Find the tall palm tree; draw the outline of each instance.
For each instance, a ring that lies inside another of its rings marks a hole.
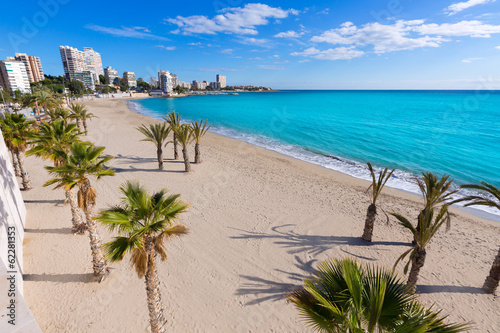
[[[192,130],[193,136],[195,143],[195,162],[193,163],[201,163],[201,159],[200,144],[202,138],[210,128],[212,126],[207,124],[207,121],[203,122],[201,120],[199,121],[195,121],[190,124]]]
[[[13,114],[5,113],[5,118],[0,120],[0,125],[5,138],[7,142],[7,147],[13,152],[18,165],[22,180],[23,189],[26,190],[31,189],[31,184],[29,176],[24,167],[23,154],[27,148],[29,138],[33,135],[34,131],[33,127],[34,121],[27,120],[25,116],[21,114]]]
[[[72,144],[69,154],[62,150],[57,150],[57,154],[63,158],[64,162],[61,166],[55,167],[46,166],[45,167],[54,178],[46,182],[45,186],[56,184],[63,185],[70,189],[78,188],[77,195],[78,205],[84,212],[86,217],[87,229],[89,233],[91,250],[93,258],[93,267],[94,275],[100,283],[108,273],[107,263],[103,255],[101,245],[101,238],[97,230],[97,225],[93,217],[93,208],[95,207],[97,195],[95,188],[91,185],[89,177],[93,176],[98,180],[104,176],[113,176],[114,172],[111,168],[104,168],[104,164],[112,159],[112,156],[102,156],[105,147],[97,147],[88,142],[76,142]]]
[[[55,167],[63,165],[65,161],[58,153],[58,150],[62,150],[68,154],[73,143],[79,141],[79,132],[75,124],[66,124],[63,119],[59,119],[50,123],[42,122],[37,133],[36,133],[31,141],[32,148],[26,152],[26,156],[34,155],[52,161]],[[80,211],[76,198],[72,190],[63,182],[57,184],[64,189],[66,198],[70,205],[72,216],[73,233],[83,234],[86,229],[86,225],[81,218]]]
[[[49,92],[51,91],[46,89],[42,89],[37,91],[33,94],[35,102],[35,106],[37,107],[39,117],[40,117],[40,113],[39,109],[41,108],[46,112],[50,109],[57,106],[58,105],[56,101],[53,97],[52,92]]]
[[[15,154],[15,149],[14,145],[12,141],[14,137],[12,132],[8,130],[7,126],[4,122],[0,116],[0,129],[2,129],[2,135],[7,148],[9,151],[11,155],[11,159],[14,171],[16,176],[20,177],[21,173],[16,155]]]
[[[182,147],[182,150],[185,167],[185,172],[189,172],[191,171],[190,160],[189,162],[188,147],[191,142],[192,142],[193,138],[193,134],[191,128],[188,124],[185,124],[175,127],[174,133],[175,133],[179,142]]]
[[[124,196],[122,204],[101,212],[96,219],[112,231],[116,230],[120,235],[104,245],[107,257],[111,261],[121,261],[127,252],[131,252],[131,262],[140,278],[145,277],[149,314],[152,333],[165,332],[164,325],[166,321],[163,315],[163,308],[160,295],[158,274],[156,268],[155,259],[158,253],[163,262],[167,257],[164,241],[173,236],[180,236],[188,233],[188,229],[183,225],[175,224],[181,213],[185,212],[189,205],[179,200],[180,194],[166,196],[168,191],[164,189],[151,195],[137,182],[126,182],[119,188]]]
[[[434,209],[428,209],[423,213],[419,214],[417,227],[414,227],[404,216],[394,213],[390,213],[396,217],[401,225],[409,230],[413,235],[416,242],[415,246],[402,254],[395,263],[394,267],[396,267],[399,262],[409,255],[409,259],[404,268],[404,273],[408,273],[408,268],[411,262],[411,267],[407,283],[408,289],[415,293],[416,289],[416,286],[421,268],[424,266],[426,257],[426,247],[437,232],[445,223],[449,223],[449,218],[448,205],[442,205],[437,214],[435,214]]]
[[[67,124],[71,118],[71,114],[68,109],[59,107],[46,111],[48,112],[46,113],[48,117],[50,122],[52,122],[56,120],[61,119]]]
[[[158,165],[159,170],[163,170],[163,154],[162,147],[167,144],[165,142],[170,132],[170,127],[167,126],[165,122],[160,124],[151,124],[148,129],[144,124],[137,128],[146,138],[140,141],[146,141],[154,143],[157,149],[157,153]]]
[[[82,129],[80,124],[83,124],[83,126],[85,134],[88,134],[87,121],[88,120],[97,116],[89,112],[85,105],[78,103],[69,103],[69,108],[71,112],[71,118],[76,119],[77,125],[80,130]]]
[[[431,309],[427,309],[416,300],[416,296],[405,287],[401,280],[394,272],[375,266],[362,267],[356,262],[349,259],[331,260],[319,264],[312,280],[306,279],[303,287],[294,290],[288,298],[297,307],[305,321],[316,331],[333,333],[342,332],[356,333],[369,332],[443,332],[462,332],[468,329],[467,324],[445,324],[446,316],[441,316],[439,311],[435,312]]]
[[[417,179],[417,183],[421,191],[424,201],[424,207],[419,214],[425,216],[428,210],[432,210],[440,205],[444,205],[449,206],[452,202],[452,197],[458,190],[451,190],[453,181],[449,175],[443,175],[439,181],[437,176],[430,172],[422,173],[422,179]],[[446,221],[447,229],[449,229],[451,220],[447,210]],[[416,235],[418,238],[419,224],[417,221],[416,228],[417,233]],[[418,241],[414,238],[413,245]]]
[[[173,133],[174,154],[174,160],[178,160],[178,150],[177,148],[178,144],[178,140],[176,132],[176,129],[181,126],[181,116],[177,113],[175,111],[168,113],[164,118],[164,119],[169,125]]]
[[[485,182],[481,182],[481,185],[472,184],[462,185],[462,188],[479,190],[484,192],[488,194],[492,198],[483,197],[478,195],[474,195],[468,196],[460,201],[466,200],[471,201],[464,206],[480,205],[493,207],[500,211],[500,189],[492,185]],[[482,288],[488,293],[493,294],[496,290],[499,284],[500,278],[500,248],[494,260],[488,276],[486,279]]]
[[[389,172],[387,167],[382,171],[381,171],[377,180],[372,166],[370,162],[366,162],[370,171],[372,179],[372,183],[368,189],[369,192],[371,188],[370,196],[371,194],[371,203],[368,208],[366,217],[365,221],[365,225],[363,234],[362,239],[368,242],[372,242],[372,237],[374,225],[377,213],[377,209],[376,202],[378,197],[386,183],[392,175],[395,169]]]

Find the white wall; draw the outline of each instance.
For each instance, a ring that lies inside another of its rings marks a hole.
[[[22,246],[24,237],[24,231],[27,213],[15,174],[13,168],[10,156],[2,136],[0,140],[0,185],[1,189],[0,194],[0,332],[41,332],[23,297],[23,250]],[[8,324],[10,310],[8,308],[12,299],[15,299],[15,325]],[[8,277],[15,276],[16,287],[14,289],[15,296],[8,296],[11,287]],[[15,250],[15,260],[10,257],[9,246]],[[14,231],[15,237],[9,239],[8,233]]]

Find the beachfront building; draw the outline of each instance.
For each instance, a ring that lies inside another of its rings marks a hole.
[[[207,81],[199,82],[195,80],[194,80],[192,84],[193,88],[195,88],[199,90],[204,90],[206,89],[208,85]]]
[[[114,69],[110,66],[108,66],[108,67],[104,69],[105,81],[108,84],[118,84],[119,82],[120,77],[118,74],[117,70]]]
[[[29,56],[24,53],[15,53],[15,57],[7,57],[7,60],[14,61],[18,61],[22,62],[25,66],[26,72],[30,83],[38,82],[44,80],[44,75],[40,60],[40,58],[35,56]]]
[[[94,79],[95,83],[99,84],[99,75],[104,75],[102,64],[101,56],[100,54],[89,47],[84,47],[85,70],[90,71]]]
[[[176,75],[172,75],[169,71],[161,70],[159,71],[158,72],[158,77],[159,89],[162,91],[166,93],[170,93],[172,92],[174,87],[175,87],[174,82],[178,81],[177,80],[177,76]]]
[[[83,82],[86,89],[96,90],[95,89],[94,73],[93,73],[89,71],[79,71],[77,72],[70,72],[71,81],[72,80],[77,80]]]
[[[218,83],[219,87],[218,89],[225,88],[227,86],[226,83],[226,76],[219,74],[217,74],[216,77],[216,82]]]
[[[31,93],[30,84],[28,77],[26,68],[23,62],[19,61],[8,60],[0,61],[0,83],[3,89],[8,89],[13,92],[18,90],[23,93]]]
[[[220,83],[218,82],[210,82],[209,86],[214,90],[219,90],[221,87]]]
[[[124,72],[123,75],[124,84],[129,87],[137,87],[137,85],[136,76],[134,72]]]
[[[158,79],[155,77],[150,77],[150,85],[154,88],[158,88]]]
[[[81,72],[85,71],[85,57],[84,52],[78,50],[78,49],[68,46],[59,46],[61,57],[66,78],[69,80],[72,80],[70,73]]]
[[[181,88],[191,89],[191,85],[192,87],[191,83],[188,82],[178,81],[178,86],[183,87]]]
[[[65,74],[66,78],[73,81],[72,73],[78,73],[79,78],[82,72],[86,71],[90,72],[95,83],[99,84],[99,75],[104,75],[101,58],[99,53],[88,47],[85,47],[83,52],[77,49],[69,46],[59,46]]]

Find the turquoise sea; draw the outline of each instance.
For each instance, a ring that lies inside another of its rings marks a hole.
[[[397,172],[387,185],[411,192],[418,193],[414,177],[424,171],[431,171],[439,175],[450,174],[457,184],[474,183],[485,181],[500,187],[500,91],[282,91],[261,93],[241,93],[237,95],[195,96],[184,98],[159,98],[130,101],[132,109],[158,119],[175,109],[186,120],[208,119],[213,125],[211,131],[273,150],[286,155],[330,168],[360,178],[369,179],[366,160],[378,167],[396,168]],[[480,209],[495,214],[495,210]]]

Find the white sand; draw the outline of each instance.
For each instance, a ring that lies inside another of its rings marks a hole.
[[[191,228],[191,234],[168,242],[169,260],[158,264],[165,313],[169,332],[309,332],[296,310],[282,295],[307,277],[317,262],[329,258],[354,257],[362,261],[392,266],[398,256],[407,249],[410,235],[392,220],[388,226],[380,215],[374,233],[374,245],[366,246],[360,239],[369,198],[365,191],[369,183],[330,170],[214,134],[208,134],[202,144],[203,164],[193,166],[193,173],[184,174],[182,161],[172,161],[172,145],[165,149],[165,172],[158,171],[154,145],[140,141],[141,135],[134,127],[154,121],[128,110],[124,100],[88,101],[89,110],[100,117],[91,121],[88,139],[108,148],[104,151],[116,157],[110,164],[117,170],[116,176],[93,182],[98,192],[98,210],[119,202],[118,186],[126,180],[137,179],[151,191],[166,187],[173,193],[181,193],[183,199],[193,205],[181,222]],[[24,256],[26,279],[24,290],[27,301],[43,332],[146,332],[149,325],[144,281],[138,278],[127,260],[115,265],[111,277],[101,284],[93,282],[90,250],[88,236],[70,235],[70,208],[63,205],[64,192],[41,187],[48,177],[42,166],[47,163],[30,156],[25,164],[32,177],[34,189],[23,194],[28,211]],[[420,298],[427,304],[435,303],[456,322],[474,321],[478,332],[500,332],[500,300],[481,292],[481,287],[500,243],[499,226],[455,209],[451,232],[441,230],[428,247],[427,261],[419,279]],[[391,189],[385,189],[379,200],[381,208],[416,218],[421,203],[419,197]],[[100,227],[104,240],[109,241],[112,235]]]

